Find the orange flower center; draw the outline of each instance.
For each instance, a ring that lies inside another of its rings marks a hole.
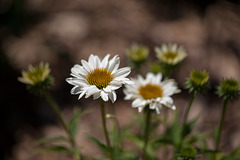
[[[102,89],[106,87],[107,87],[108,84],[113,80],[114,76],[113,76],[111,71],[110,71],[105,68],[104,69],[100,68],[97,68],[95,69],[91,71],[90,71],[86,77],[86,79],[90,85],[95,85],[97,88]]]
[[[139,92],[141,96],[145,99],[150,99],[160,97],[162,97],[163,91],[161,87],[161,86],[153,84],[146,84],[145,86],[141,86],[139,89]]]

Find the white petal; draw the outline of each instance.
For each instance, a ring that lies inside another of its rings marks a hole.
[[[139,98],[135,99],[132,103],[132,105],[134,108],[142,106],[145,106],[146,102],[145,100]]]
[[[157,106],[156,109],[157,114],[161,114],[160,113],[162,109],[162,106]]]
[[[67,78],[66,80],[69,84],[73,85],[82,86],[86,86],[87,84],[85,81],[77,78]]]
[[[117,97],[116,93],[114,92],[110,92],[108,95],[110,99],[112,102],[113,103],[116,101]]]
[[[87,90],[86,94],[86,98],[90,97],[90,96],[99,92],[101,91],[94,85],[91,85]]]
[[[142,110],[143,110],[145,106],[140,106],[142,107],[138,107],[138,112],[142,112]]]
[[[128,67],[125,67],[123,68],[122,68],[116,71],[114,74],[115,77],[125,77],[129,75],[131,71],[130,69],[132,68]]]
[[[108,60],[110,56],[110,54],[107,54],[102,61],[100,67],[103,68],[107,68],[108,62]]]
[[[88,90],[83,90],[80,95],[79,94],[78,101],[82,96],[83,98],[83,96],[86,92]]]
[[[108,101],[108,94],[103,91],[101,91],[101,97],[104,101]]]
[[[96,60],[95,55],[91,54],[88,59],[88,63],[92,65],[93,69],[96,68]]]
[[[77,86],[75,86],[71,89],[70,93],[71,91],[71,94],[80,94],[81,92],[81,87]]]
[[[116,54],[109,62],[109,66],[108,66],[110,71],[112,71],[114,73],[118,68],[120,64],[120,60],[118,56]]]
[[[93,98],[94,100],[99,98],[101,94],[100,93],[102,92],[97,92],[99,93],[95,93],[93,96]]]
[[[81,60],[82,65],[84,68],[85,69],[89,72],[92,70],[94,69],[88,64],[89,63],[84,60]]]

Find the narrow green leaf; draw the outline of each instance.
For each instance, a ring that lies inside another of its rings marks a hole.
[[[37,140],[36,144],[37,143],[39,145],[45,143],[52,142],[56,142],[65,141],[65,142],[69,140],[67,138],[62,136],[59,136],[57,137],[44,138]]]
[[[233,156],[237,156],[240,152],[240,146],[236,148],[230,155]],[[240,160],[240,157],[239,158]]]
[[[64,146],[60,146],[56,145],[57,146],[44,147],[40,147],[41,150],[48,151],[63,152],[71,153],[71,152],[68,148]]]
[[[196,117],[191,121],[186,124],[185,132],[183,136],[184,137],[185,137],[190,134],[197,121],[199,117],[198,115],[197,117]]]
[[[69,130],[72,137],[75,137],[77,133],[79,121],[78,117],[79,118],[83,113],[83,111],[79,109],[75,109],[73,117],[71,118],[68,124]]]
[[[102,143],[97,139],[94,137],[90,135],[88,135],[88,137],[91,141],[95,143],[102,152],[108,156],[109,156],[109,152],[107,146]]]

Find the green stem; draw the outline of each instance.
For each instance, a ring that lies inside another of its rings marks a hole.
[[[100,102],[101,108],[102,125],[103,125],[104,133],[107,145],[108,148],[110,152],[110,156],[111,160],[114,160],[112,151],[112,147],[111,146],[109,137],[106,125],[106,119],[105,108],[105,104],[103,100],[101,98]]]
[[[222,110],[220,123],[218,129],[216,137],[215,150],[218,150],[219,148],[220,141],[221,137],[221,133],[223,125],[223,124],[225,117],[226,111],[228,100],[224,100],[223,106]]]
[[[182,135],[180,146],[181,148],[183,141],[184,135],[186,131],[186,129],[187,121],[190,110],[191,107],[194,100],[196,96],[196,92],[195,92],[191,94],[191,97],[188,104],[187,108],[184,114],[183,126]]]
[[[149,132],[151,117],[151,111],[148,107],[147,109],[147,112],[145,116],[145,124],[144,139],[144,144],[142,152],[143,154],[142,159],[145,160],[147,159],[146,152],[148,142],[149,138]]]
[[[52,108],[55,112],[59,120],[65,131],[68,135],[69,141],[71,144],[73,151],[76,147],[76,144],[73,137],[71,135],[67,125],[64,120],[61,114],[59,107],[52,97],[47,90],[44,94],[44,96]],[[74,158],[74,159],[78,160],[82,159],[80,157],[78,158],[73,152]]]

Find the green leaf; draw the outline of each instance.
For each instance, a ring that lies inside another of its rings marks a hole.
[[[53,142],[58,142],[63,141],[67,142],[69,140],[67,138],[62,136],[60,136],[56,137],[44,138],[37,140],[37,144],[39,145],[44,143]]]
[[[70,151],[67,147],[63,146],[59,145],[61,146],[57,145],[56,146],[44,147],[40,147],[41,150],[48,151],[63,152],[71,153],[71,149]]]
[[[197,121],[199,117],[198,115],[196,118],[195,118],[191,121],[186,124],[186,128],[183,130],[186,132],[183,133],[183,137],[185,137],[190,134]]]
[[[240,152],[240,146],[238,147],[229,155],[233,156],[237,156]],[[240,159],[240,158],[239,157],[239,159]]]
[[[83,111],[79,109],[75,109],[73,117],[71,118],[68,124],[69,129],[71,136],[71,137],[75,137],[77,133],[78,128],[78,124],[79,120],[78,121],[79,116],[83,114]]]
[[[90,140],[95,143],[102,152],[108,156],[110,155],[108,149],[108,147],[102,143],[97,139],[94,137],[90,135],[87,135]]]

